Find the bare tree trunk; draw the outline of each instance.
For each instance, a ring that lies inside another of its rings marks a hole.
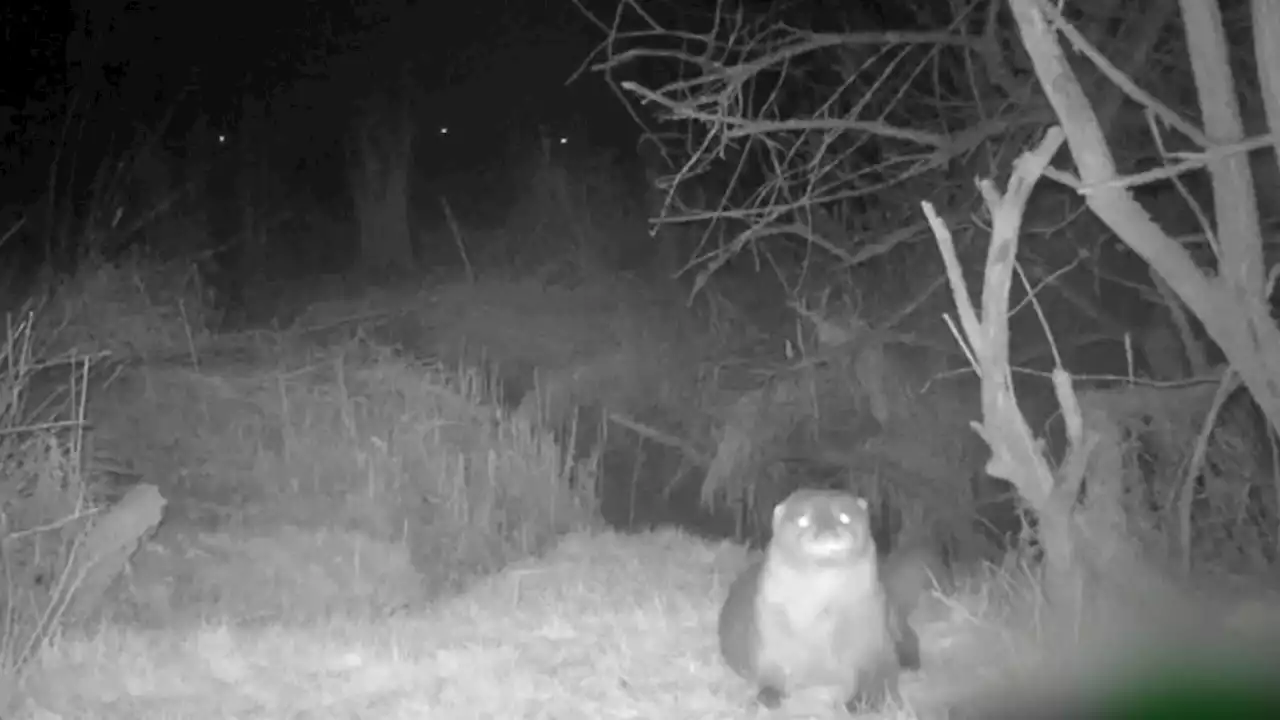
[[[408,208],[409,180],[412,161],[412,127],[406,107],[382,103],[371,103],[357,131],[350,179],[359,229],[360,259],[364,268],[377,272],[397,272],[413,266],[414,256]]]
[[[1094,112],[1063,56],[1054,28],[1066,25],[1056,11],[1039,0],[1011,0],[1011,6],[1043,87],[1059,117],[1080,174],[1080,185],[1092,188],[1085,196],[1088,205],[1126,244],[1148,262],[1195,314],[1246,384],[1273,427],[1280,428],[1280,331],[1270,317],[1267,282],[1262,269],[1261,236],[1252,177],[1244,146],[1230,152],[1211,152],[1233,143],[1244,145],[1244,139],[1218,4],[1182,0],[1183,15],[1205,122],[1203,132],[1174,117],[1175,127],[1204,146],[1203,164],[1213,176],[1218,227],[1211,233],[1220,260],[1216,277],[1199,269],[1186,250],[1166,234],[1118,180],[1115,166]],[[1280,12],[1264,1],[1255,2],[1255,33],[1260,62],[1280,64],[1280,55],[1269,49],[1269,38],[1280,35]],[[1267,86],[1267,112],[1273,127],[1280,126],[1280,103]],[[1276,67],[1261,66],[1262,76],[1278,84]]]

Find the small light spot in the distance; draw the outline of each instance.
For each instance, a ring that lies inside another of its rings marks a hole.
[[[446,126],[442,126],[438,128],[438,135],[445,136],[450,134],[450,129]]]
[[[229,136],[226,134],[217,134],[217,142],[221,145],[227,144],[229,140]]]

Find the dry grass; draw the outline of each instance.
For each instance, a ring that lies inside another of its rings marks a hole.
[[[161,358],[179,356],[191,360],[213,341],[210,329],[214,322],[207,309],[206,299],[207,291],[191,263],[172,261],[159,264],[139,258],[123,258],[114,263],[94,265],[79,273],[59,280],[36,309],[36,337],[41,344],[42,358],[74,354],[86,356],[108,353],[121,357]]]
[[[511,565],[462,593],[393,617],[377,619],[332,619],[244,624],[223,616],[177,629],[151,631],[111,624],[88,637],[66,637],[44,655],[40,670],[25,687],[29,708],[39,707],[65,718],[309,717],[452,718],[741,718],[752,696],[751,689],[724,670],[715,651],[714,616],[725,586],[744,559],[740,548],[706,543],[674,531],[644,535],[574,534],[543,558]],[[975,679],[974,668],[999,668],[1019,654],[1013,636],[996,625],[1006,611],[987,594],[965,593],[928,605],[917,620],[926,650],[926,670],[907,680],[907,699],[924,705]],[[886,717],[914,717],[909,709]]]
[[[31,663],[49,643],[94,627],[194,628],[210,618],[233,623],[307,622],[386,616],[455,590],[469,579],[543,550],[565,532],[592,526],[598,517],[590,467],[568,467],[552,434],[527,418],[506,418],[494,407],[493,384],[481,372],[419,359],[364,339],[358,332],[317,345],[304,336],[284,333],[213,337],[180,300],[156,304],[144,267],[92,268],[55,290],[27,315],[6,347],[3,380],[4,538],[4,661],[11,681],[40,678]],[[84,597],[79,545],[108,533],[133,563],[103,571],[100,554],[90,554],[94,581],[117,579],[110,594]],[[99,511],[134,487],[157,487],[168,503],[148,503],[146,518],[165,512],[160,528],[134,520],[133,500]],[[89,347],[93,357],[43,370],[31,358]]]

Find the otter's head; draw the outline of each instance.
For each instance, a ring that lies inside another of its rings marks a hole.
[[[845,492],[806,489],[797,491],[775,507],[772,525],[775,540],[780,540],[791,551],[818,563],[836,563],[875,552],[874,541],[871,536],[868,504],[865,499]]]

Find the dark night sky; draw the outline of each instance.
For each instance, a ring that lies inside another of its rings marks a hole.
[[[171,111],[175,132],[202,112],[216,122],[233,122],[242,115],[241,99],[271,100],[275,121],[291,138],[333,136],[345,131],[352,103],[380,87],[388,87],[409,68],[419,93],[451,85],[428,98],[426,112],[441,114],[440,124],[473,126],[487,120],[531,122],[568,115],[588,115],[595,126],[618,122],[623,112],[596,75],[565,89],[564,82],[603,37],[570,0],[368,0],[353,2],[306,0],[77,0],[67,5],[11,0],[0,7],[6,82],[0,100],[0,131],[10,154],[37,155],[43,143],[31,137],[31,128],[58,126],[67,115],[68,87],[75,89],[76,113],[92,118],[84,125],[103,137],[82,139],[87,145],[119,143],[138,126],[152,128]],[[707,0],[649,0],[645,12],[662,12],[708,5]],[[583,0],[597,14],[610,19],[619,0]],[[6,172],[24,162],[5,157]]]
[[[590,116],[592,127],[622,128],[604,142],[633,145],[635,127],[598,75],[565,86],[565,82],[604,37],[569,0],[516,0],[322,2],[313,0],[187,0],[183,2],[82,0],[67,5],[11,0],[0,8],[7,79],[0,100],[0,206],[29,207],[47,194],[49,173],[60,148],[74,148],[74,173],[67,172],[69,150],[62,150],[58,168],[76,205],[86,201],[94,171],[104,159],[116,157],[167,119],[165,145],[188,152],[188,128],[201,116],[271,156],[272,166],[296,169],[325,196],[337,192],[356,104],[378,89],[392,89],[407,70],[418,95],[415,118],[424,134],[441,125],[464,129],[449,148],[468,163],[501,145],[506,133],[568,123],[571,117]],[[433,151],[438,138],[420,133],[418,156]],[[615,0],[591,0],[608,17]]]
[[[76,62],[129,63],[132,73],[151,75],[166,82],[179,82],[190,68],[200,68],[203,82],[211,89],[230,90],[248,74],[287,77],[303,65],[324,63],[325,58],[349,49],[365,55],[399,55],[443,77],[461,62],[476,61],[498,49],[515,45],[535,35],[558,44],[583,37],[586,25],[569,1],[531,0],[525,3],[488,0],[448,3],[393,0],[353,3],[298,0],[244,1],[131,2],[82,0],[78,15],[89,41],[65,45],[77,21],[69,6],[9,2],[0,13],[3,23],[7,67],[53,70]]]
[[[432,2],[393,0],[354,3],[296,0],[246,1],[123,2],[119,0],[80,0],[77,6],[11,1],[0,10],[7,81],[0,102],[0,122],[16,113],[26,127],[64,114],[65,86],[77,88],[81,113],[93,98],[94,126],[118,134],[133,125],[152,125],[176,107],[175,126],[199,110],[215,119],[238,116],[241,97],[275,98],[280,104],[306,106],[326,120],[375,85],[390,83],[407,64],[420,91],[453,83],[437,105],[451,115],[528,114],[559,111],[571,105],[563,83],[600,38],[568,0]],[[312,123],[316,132],[336,131],[319,120]]]

